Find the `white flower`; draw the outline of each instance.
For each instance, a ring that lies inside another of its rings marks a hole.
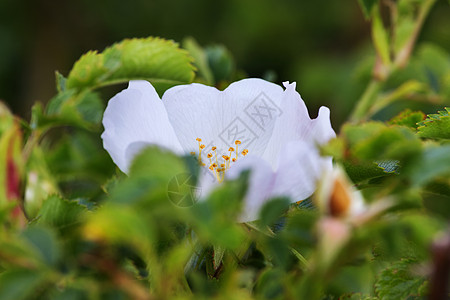
[[[191,153],[198,157],[204,166],[200,176],[200,187],[204,196],[224,178],[231,179],[237,178],[243,170],[250,169],[251,173],[243,211],[240,220],[249,221],[257,219],[260,209],[268,199],[278,196],[288,196],[294,201],[299,201],[308,197],[315,191],[316,183],[325,171],[332,168],[331,157],[321,157],[316,145],[325,143],[336,135],[330,124],[329,109],[321,106],[317,119],[310,119],[304,102],[295,90],[296,83],[284,83],[285,89],[275,84],[259,79],[245,79],[234,83],[223,91],[200,84],[193,84],[176,86],[166,91],[161,100],[152,85],[145,81],[131,81],[128,88],[114,96],[109,102],[103,117],[103,123],[105,130],[102,135],[104,147],[121,170],[126,173],[134,156],[146,145],[155,144],[179,154]]]

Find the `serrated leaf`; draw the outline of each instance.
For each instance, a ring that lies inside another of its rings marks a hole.
[[[406,109],[396,116],[389,121],[389,124],[395,125],[404,126],[415,129],[419,126],[418,123],[424,120],[426,116],[423,112],[419,111],[414,111],[414,112],[409,109]]]
[[[382,299],[407,299],[413,296],[424,296],[419,293],[426,279],[423,277],[413,275],[411,271],[411,267],[418,262],[413,259],[403,259],[388,267],[380,273],[379,278],[375,285],[375,289],[378,296]]]
[[[379,0],[358,0],[364,15],[366,19],[369,19],[371,15],[372,10],[375,5],[378,1]]]
[[[421,143],[409,129],[395,126],[389,127],[381,123],[375,122],[369,122],[361,125],[344,125],[342,131],[344,135],[348,140],[350,153],[356,158],[364,160],[374,160],[395,159],[399,160],[403,158],[409,158],[419,154],[421,150]]]
[[[41,224],[45,224],[52,227],[58,229],[62,233],[64,233],[78,225],[82,223],[82,217],[87,209],[76,202],[63,199],[56,195],[50,197],[44,201],[41,209],[38,214],[37,219],[37,223]]]
[[[423,122],[419,123],[418,131],[417,135],[424,138],[439,139],[450,139],[450,108],[445,107],[445,111],[439,111],[438,114],[432,114],[428,115],[426,119]]]
[[[144,79],[149,81],[161,92],[171,86],[178,84],[188,83],[192,81],[194,74],[191,59],[185,50],[181,50],[175,42],[158,38],[151,37],[143,39],[127,39],[123,41],[105,49],[102,53],[93,52],[89,52],[81,57],[75,64],[68,77],[66,83],[67,88],[80,90],[87,89],[94,89],[99,87],[117,83],[125,82],[135,79]]]

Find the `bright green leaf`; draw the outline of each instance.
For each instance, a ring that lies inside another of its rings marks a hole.
[[[76,62],[67,79],[66,84],[67,88],[80,90],[87,89],[94,89],[102,86],[129,81],[135,79],[144,79],[153,83],[161,92],[171,86],[191,82],[194,75],[191,59],[185,50],[179,49],[177,44],[172,41],[166,40],[159,38],[150,37],[143,39],[127,39],[123,41],[105,49],[102,53],[93,52],[89,52],[83,56]]]
[[[417,129],[418,125],[418,123],[424,120],[425,119],[425,115],[423,112],[419,111],[414,111],[414,112],[409,109],[406,109],[396,116],[389,121],[389,124],[395,125],[404,126],[414,129]]]
[[[434,114],[428,115],[426,119],[423,122],[419,123],[418,132],[418,136],[425,138],[440,139],[450,139],[450,108],[445,107],[445,111],[439,111],[438,114]]]

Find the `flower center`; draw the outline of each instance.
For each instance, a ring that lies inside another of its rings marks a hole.
[[[211,152],[206,154],[206,157],[209,161],[208,165],[208,169],[213,173],[218,182],[222,182],[225,176],[225,172],[231,167],[231,163],[236,162],[240,156],[240,155],[245,156],[248,154],[248,149],[245,149],[239,152],[238,148],[242,141],[236,140],[234,143],[236,147],[229,147],[228,151],[228,155],[224,154],[220,155],[217,151],[217,147],[213,146],[212,145]],[[206,166],[202,159],[202,153],[206,146],[200,142],[203,140],[200,138],[195,139],[199,145],[198,157],[198,161],[201,166]],[[198,153],[192,151],[190,154],[194,156]]]

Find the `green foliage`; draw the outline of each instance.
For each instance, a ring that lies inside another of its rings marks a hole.
[[[369,18],[374,7],[378,2],[378,0],[358,0],[359,3],[364,14],[366,18]]]
[[[97,88],[103,86],[122,82],[126,82],[132,79],[145,79],[151,82],[159,91],[163,91],[169,87],[177,84],[188,83],[193,79],[193,68],[191,64],[191,59],[185,51],[179,49],[176,43],[162,39],[150,37],[145,39],[128,39],[114,45],[106,49],[101,54],[95,51],[91,51],[84,55],[76,62],[67,79],[66,84],[66,88],[79,90],[89,88]]]
[[[250,173],[244,171],[238,178],[210,187],[203,185],[198,161],[139,141],[131,146],[141,149],[134,159],[127,175],[119,172],[102,146],[100,136],[102,115],[105,105],[98,88],[135,79],[148,79],[162,92],[170,86],[197,81],[221,88],[237,77],[234,59],[225,47],[216,45],[203,47],[192,38],[185,39],[182,50],[173,42],[158,38],[129,39],[107,48],[102,52],[90,51],[77,61],[67,78],[56,72],[56,94],[45,107],[39,103],[34,106],[30,124],[13,116],[4,106],[0,105],[0,256],[0,299],[297,299],[401,299],[411,297],[426,297],[432,280],[423,270],[434,270],[437,266],[430,248],[448,238],[450,178],[449,109],[426,117],[422,111],[434,111],[448,100],[449,53],[434,45],[423,45],[414,53],[414,42],[432,1],[405,1],[389,2],[394,6],[388,28],[380,15],[385,2],[359,0],[365,17],[372,16],[372,33],[377,56],[365,61],[360,79],[347,78],[334,84],[353,90],[352,81],[368,83],[349,122],[341,127],[336,138],[322,148],[323,154],[331,156],[346,169],[334,177],[319,178],[324,210],[315,208],[317,195],[296,204],[287,198],[270,199],[262,208],[258,220],[247,223],[239,222],[246,204]],[[410,101],[398,116],[377,117],[389,106],[399,105],[403,101]],[[415,108],[410,103],[419,99],[425,108]],[[331,209],[341,204],[342,213],[336,213]],[[369,69],[373,65],[373,79]],[[198,71],[194,79],[194,65]]]
[[[414,112],[409,109],[406,109],[396,116],[389,121],[389,124],[403,126],[405,126],[416,130],[419,125],[417,124],[425,119],[425,115],[423,112],[419,111],[414,111]]]
[[[380,276],[375,286],[377,295],[382,299],[406,299],[412,297],[424,296],[426,285],[427,283],[424,277],[418,276],[414,276],[412,269],[417,262],[415,259],[403,259],[393,265],[388,267],[381,272],[379,276]]]
[[[445,108],[445,111],[441,111],[437,114],[432,114],[427,116],[427,119],[420,123],[418,129],[418,135],[421,137],[435,139],[450,139],[450,108]]]

